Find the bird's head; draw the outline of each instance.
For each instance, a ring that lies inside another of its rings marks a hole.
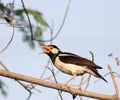
[[[42,53],[50,55],[52,55],[50,54],[54,55],[58,54],[60,51],[58,47],[54,45],[47,45],[45,46],[40,46],[40,47],[45,49]]]

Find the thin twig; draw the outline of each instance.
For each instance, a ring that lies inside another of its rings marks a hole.
[[[88,88],[91,76],[90,74],[88,78],[84,83],[85,84],[87,80],[87,83],[85,89],[86,91],[87,89]],[[94,53],[91,51],[88,52],[91,54],[92,58],[92,62],[94,62]]]
[[[114,72],[109,72],[107,73],[101,77],[105,77],[110,74],[115,74],[116,76],[114,77],[119,77],[120,79],[120,75],[118,73]],[[95,83],[99,80],[101,79],[97,79],[95,82]]]
[[[90,74],[87,81],[87,84],[84,90],[88,90],[86,89],[88,88],[91,76],[91,74]]]
[[[106,76],[112,73],[116,75],[115,77],[119,77],[120,79],[120,74],[119,74],[116,72],[111,72],[107,73],[103,76]]]
[[[54,76],[52,75],[50,76],[43,79],[44,80],[49,80]],[[58,71],[53,74],[57,75],[60,71],[58,69]]]
[[[39,40],[34,38],[33,35],[33,33],[31,21],[27,11],[24,3],[23,0],[21,0],[22,5],[27,17],[29,23],[31,36],[31,40],[33,40],[43,42],[48,42],[54,40],[59,34],[64,25],[66,19],[69,9],[71,1],[71,0],[68,1],[67,9],[66,10],[65,15],[63,19],[62,24],[61,23],[60,27],[57,32],[55,36],[54,35],[51,39],[45,40],[39,39]],[[51,28],[50,27],[50,29],[51,29]]]
[[[68,3],[67,8],[65,14],[65,15],[59,29],[54,37],[53,37],[49,40],[53,40],[58,36],[64,25],[66,18],[67,17],[70,6],[71,0],[69,0]]]
[[[48,68],[49,62],[50,64],[50,59],[49,59],[42,73],[40,77],[40,79],[42,79],[45,73]]]
[[[108,65],[109,72],[111,73],[111,76],[113,83],[114,87],[116,91],[115,95],[116,99],[114,100],[116,100],[120,97],[118,97],[119,93],[118,87],[113,73],[110,72],[112,72],[112,67],[111,69],[110,65]]]
[[[49,61],[51,60],[48,60],[48,62],[45,68],[40,77],[40,79],[42,79],[48,67]],[[37,90],[38,91],[35,87],[37,86],[35,85],[31,83],[31,84],[26,85],[27,87],[32,86],[31,90],[32,88],[33,90],[33,88]],[[41,92],[41,91],[40,90],[40,92]]]
[[[2,13],[3,17],[5,15],[9,5],[7,3],[6,6],[3,11],[3,15]]]
[[[90,74],[87,80],[87,83],[85,89],[86,91],[87,89],[88,88],[91,76]],[[92,62],[94,62],[94,53],[91,51],[88,52],[91,54],[92,58]]]
[[[22,5],[27,17],[29,23],[31,36],[31,40],[33,40],[33,33],[31,21],[27,11],[23,0],[21,0]]]
[[[14,80],[17,82],[22,86],[24,87],[22,88],[25,88],[29,93],[29,95],[26,100],[29,100],[32,94],[31,90],[34,88],[33,83],[31,86],[33,87],[29,88],[29,85],[26,85],[24,84],[20,81],[16,79]],[[4,62],[0,61],[0,65],[8,72],[10,72],[8,68],[7,70],[7,67],[2,63]]]
[[[26,100],[29,100],[32,94],[31,89],[28,89],[28,87],[25,87],[27,86],[18,80],[16,80],[19,84],[25,88],[29,93],[29,95]]]
[[[9,71],[6,66],[1,62],[3,61],[0,61],[0,65],[7,71]]]
[[[6,50],[8,48],[12,41],[15,33],[14,30],[15,32],[14,27],[14,23],[12,24],[13,28],[12,36],[8,43],[0,52],[0,54]]]
[[[91,51],[88,52],[91,54],[92,58],[92,62],[94,62],[94,53]]]
[[[114,56],[113,53],[109,53],[111,54],[108,54],[108,56],[113,58],[116,62],[116,65],[119,66],[120,65],[120,61],[119,58]]]
[[[54,69],[52,67],[52,69],[48,67],[48,68],[52,74],[56,83],[58,83],[54,73]]]
[[[53,67],[51,70],[48,66],[48,68],[51,72],[53,76],[56,83],[58,83],[55,75]],[[62,91],[58,90],[58,93],[61,99],[62,100],[63,100],[62,95],[61,96]]]

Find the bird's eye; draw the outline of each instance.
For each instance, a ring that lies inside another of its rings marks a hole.
[[[50,50],[54,49],[52,48],[54,47],[50,47]]]

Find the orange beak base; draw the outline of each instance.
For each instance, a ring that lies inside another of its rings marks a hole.
[[[51,49],[50,48],[49,46],[39,46],[44,49],[46,49],[44,51],[39,54],[45,54],[49,53]]]

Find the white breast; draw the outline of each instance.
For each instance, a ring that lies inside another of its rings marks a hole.
[[[70,64],[66,64],[60,61],[58,57],[56,57],[55,62],[55,66],[61,71],[67,74],[72,75],[75,73],[78,75],[81,75],[85,73],[87,69],[86,68],[86,67],[81,66],[83,67],[76,65]]]

